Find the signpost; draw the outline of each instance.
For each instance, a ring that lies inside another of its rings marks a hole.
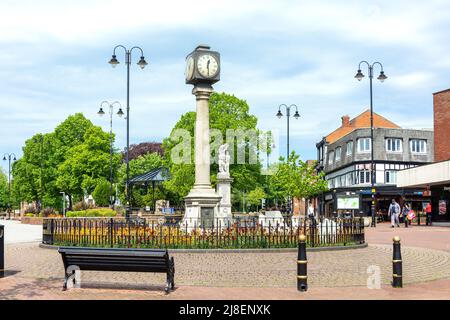
[[[360,211],[362,206],[361,203],[362,200],[361,195],[353,192],[348,192],[344,193],[339,193],[335,195],[336,199],[335,204],[335,211],[341,210],[344,211],[351,211],[354,213],[355,211],[359,212]]]

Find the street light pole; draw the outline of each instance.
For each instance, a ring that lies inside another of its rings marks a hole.
[[[59,193],[63,195],[63,217],[65,217],[65,211],[66,207],[65,202],[66,197],[65,192],[61,192]]]
[[[369,77],[370,95],[370,119],[371,141],[371,209],[372,221],[371,226],[376,227],[375,202],[375,186],[376,172],[374,162],[374,129],[373,106],[373,70],[375,65],[379,65],[381,69],[380,74],[377,78],[380,82],[384,82],[387,78],[383,70],[383,65],[379,62],[375,62],[371,64],[366,61],[361,61],[359,64],[357,73],[355,77],[359,82],[364,78],[364,74],[361,71],[361,64],[366,64],[368,68]]]
[[[9,153],[5,153],[3,159],[4,161],[8,160],[8,200],[7,207],[8,215],[8,219],[10,219],[10,209],[11,203],[10,205],[11,187],[11,159],[13,159],[13,161],[16,161],[16,155],[13,153],[7,154]]]
[[[300,116],[297,105],[293,104],[292,103],[289,107],[285,104],[281,104],[277,113],[276,115],[280,120],[283,115],[281,111],[281,107],[285,107],[286,111],[287,123],[287,146],[286,163],[288,163],[290,152],[290,144],[289,140],[290,130],[290,125],[289,120],[291,115],[290,112],[292,107],[295,107],[296,111],[294,115],[292,116],[297,120]],[[291,214],[292,206],[290,195],[288,195],[289,199],[289,214]]]
[[[298,107],[294,104],[290,104],[292,105],[288,106],[285,104],[281,104],[279,107],[278,113],[276,115],[280,120],[283,115],[280,108],[284,106],[286,110],[287,122],[287,154],[286,161],[288,160],[290,152],[290,142],[289,144],[290,126],[289,119],[291,115],[290,116],[290,111],[292,107],[296,107],[296,111],[293,117],[296,119],[297,119],[301,116],[300,115],[298,112]]]
[[[111,59],[109,62],[112,67],[118,66],[119,62],[116,57],[116,48],[122,48],[125,52],[125,62],[127,66],[127,104],[126,109],[127,131],[126,154],[126,208],[126,218],[130,218],[130,203],[129,180],[129,115],[130,107],[129,103],[130,97],[129,91],[130,87],[130,71],[131,57],[132,51],[136,49],[141,51],[141,57],[137,64],[142,68],[143,70],[148,63],[145,60],[144,56],[143,51],[140,47],[135,46],[128,50],[125,46],[121,45],[117,45],[113,50],[113,54]]]
[[[102,116],[106,113],[103,110],[103,105],[105,104],[109,107],[110,125],[109,140],[110,138],[110,197],[109,195],[110,206],[112,207],[114,206],[113,199],[113,170],[112,168],[113,154],[112,123],[112,119],[115,104],[118,104],[119,108],[117,115],[120,117],[122,117],[124,113],[123,112],[120,103],[117,101],[111,103],[107,101],[103,101],[100,106],[100,108],[98,112],[98,115]]]

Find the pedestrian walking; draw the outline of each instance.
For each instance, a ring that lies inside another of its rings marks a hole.
[[[307,213],[308,211],[308,217],[312,220],[314,219],[315,221],[316,216],[314,207],[312,203],[310,201],[308,208]]]
[[[391,218],[391,227],[394,228],[395,226],[400,227],[399,222],[399,217],[401,210],[400,206],[396,201],[395,199],[392,199],[392,202],[389,207],[388,212],[388,216],[392,217]]]
[[[404,220],[405,228],[408,228],[408,225],[411,225],[410,215],[409,215],[411,210],[408,204],[406,203],[405,203],[401,214]]]
[[[431,227],[432,223],[431,218],[432,214],[432,210],[431,203],[429,202],[426,207],[425,209],[426,213],[426,223],[427,227],[429,224]]]

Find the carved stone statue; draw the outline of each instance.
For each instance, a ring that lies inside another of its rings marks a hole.
[[[229,173],[230,156],[228,150],[228,144],[224,144],[219,147],[218,163],[219,165],[219,173]]]

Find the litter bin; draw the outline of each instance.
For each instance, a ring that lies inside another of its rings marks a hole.
[[[44,244],[53,245],[53,219],[44,219],[43,224],[43,242]]]
[[[0,225],[0,278],[4,276],[4,251],[5,253],[4,246],[4,225]]]

